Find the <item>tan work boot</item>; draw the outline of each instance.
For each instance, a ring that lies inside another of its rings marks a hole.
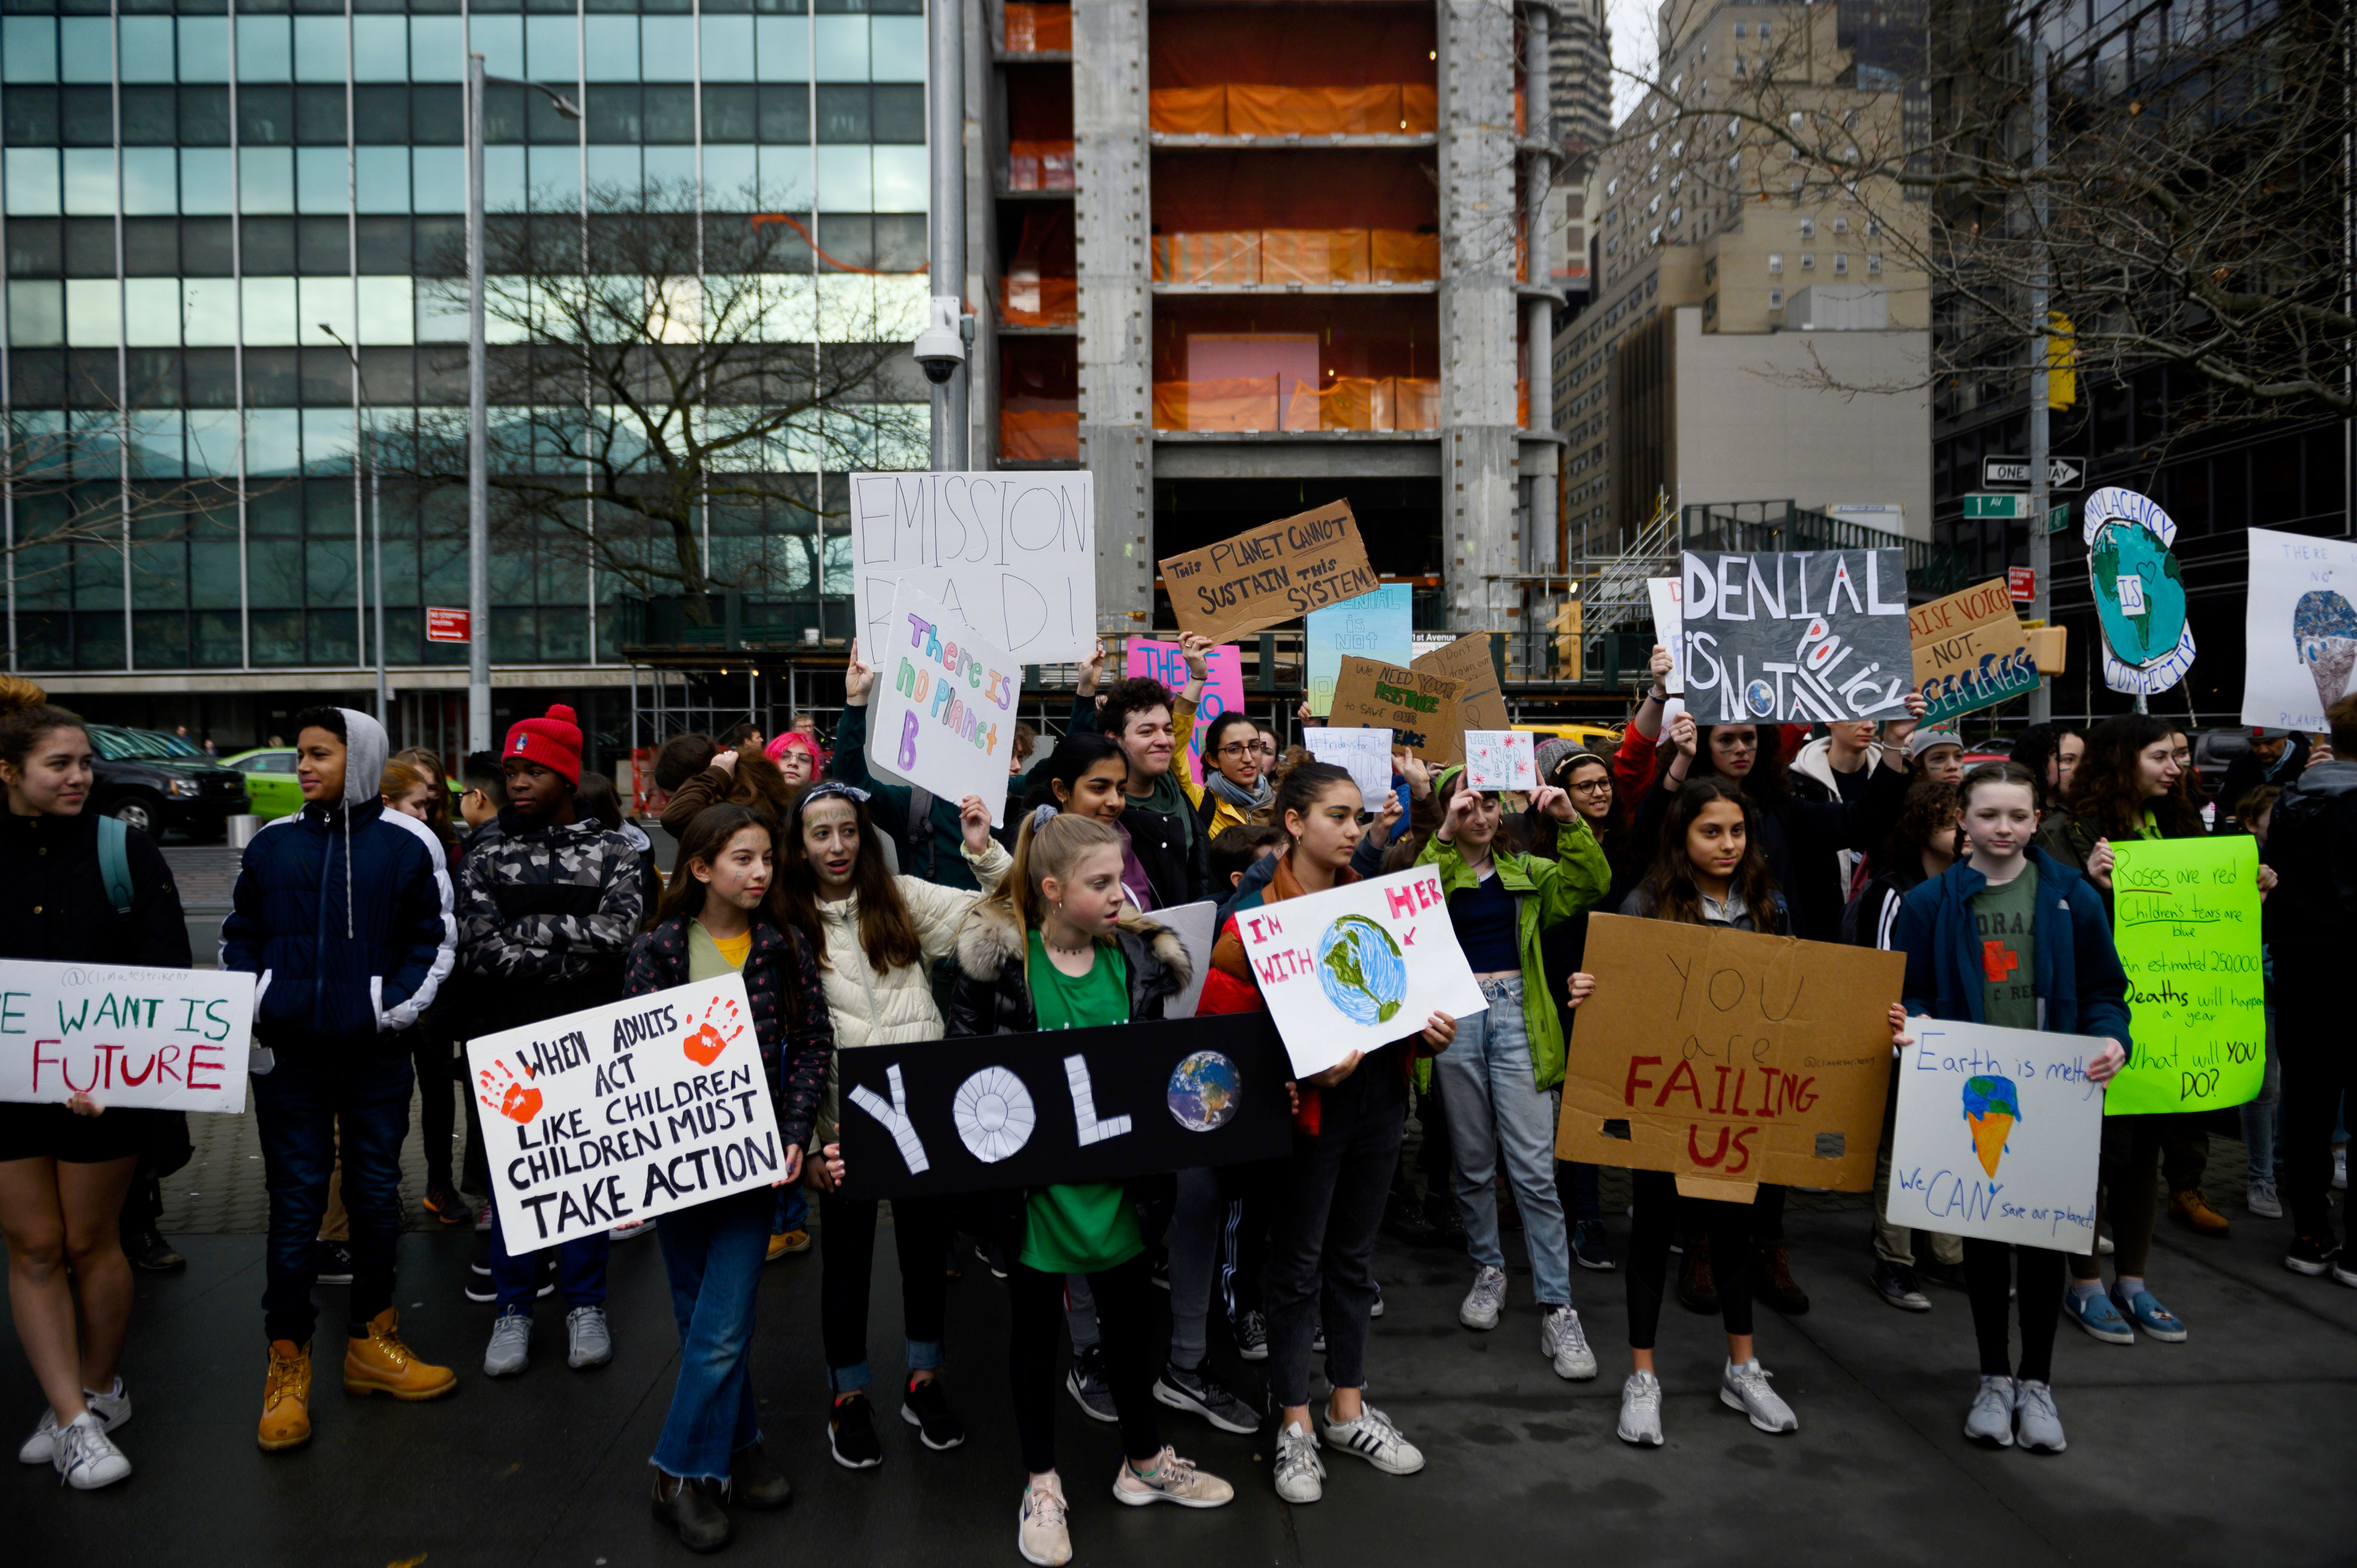
[[[456,1391],[457,1378],[449,1368],[424,1363],[398,1336],[398,1310],[388,1307],[372,1318],[367,1337],[349,1338],[343,1374],[345,1391],[352,1395],[384,1391],[403,1401],[425,1401],[441,1397]]]
[[[2172,1219],[2198,1234],[2222,1239],[2229,1234],[2230,1221],[2209,1205],[2203,1193],[2198,1187],[2171,1194],[2169,1203],[2169,1212]]]
[[[280,1452],[306,1444],[312,1435],[308,1410],[312,1370],[310,1345],[278,1339],[271,1342],[264,1408],[257,1434],[258,1445],[266,1452]]]

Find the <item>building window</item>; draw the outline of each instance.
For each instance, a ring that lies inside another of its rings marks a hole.
[[[1867,237],[1878,237],[1880,233],[1880,226],[1878,219],[1870,217],[1867,220],[1865,231]]]
[[[1846,253],[1836,253],[1834,259],[1833,271],[1837,275],[1846,275],[1848,271],[1848,258]]]
[[[1748,37],[1748,25],[1739,21],[1735,24],[1734,37],[1739,40]]]
[[[1850,230],[1847,217],[1836,215],[1831,221],[1832,231],[1837,234],[1846,233]]]
[[[1803,238],[1813,238],[1815,234],[1815,223],[1813,218],[1803,217],[1799,222],[1799,235]]]
[[[1784,296],[1782,289],[1770,289],[1769,295],[1769,308],[1772,310],[1781,310],[1784,304]]]
[[[1814,270],[1815,259],[1813,252],[1802,252],[1800,256],[1800,268],[1804,271]]]
[[[1673,207],[1669,216],[1668,222],[1670,227],[1674,228],[1682,222],[1683,213],[1682,206]]]
[[[1702,312],[1706,319],[1716,318],[1718,307],[1718,296],[1715,293],[1706,297]]]
[[[1879,274],[1882,269],[1882,256],[1878,253],[1867,253],[1867,272],[1870,274]]]
[[[1781,252],[1770,252],[1768,257],[1768,271],[1772,275],[1780,275],[1783,271],[1783,257]]]
[[[1763,20],[1758,27],[1758,38],[1764,42],[1769,40],[1771,36],[1770,24]]]

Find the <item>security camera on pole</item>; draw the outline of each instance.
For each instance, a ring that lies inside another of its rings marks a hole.
[[[926,325],[912,344],[912,353],[932,387],[930,466],[936,473],[967,468],[968,377],[963,373],[973,324],[963,309],[965,262],[963,227],[963,7],[952,3],[929,6],[928,122],[931,181],[930,264],[931,295]]]

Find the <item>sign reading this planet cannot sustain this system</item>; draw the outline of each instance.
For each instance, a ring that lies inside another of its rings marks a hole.
[[[2194,636],[2187,613],[2187,596],[2179,565],[2171,551],[2177,525],[2158,505],[2137,492],[2109,486],[2095,492],[2085,504],[2082,532],[2090,552],[2090,573],[2104,643],[2103,674],[2109,689],[2146,697],[2167,690],[2185,676],[2195,658]]]
[[[1290,1070],[1275,1026],[1264,1015],[1225,1015],[1028,1034],[960,1037],[845,1050],[838,1053],[845,1195],[863,1198],[933,1196],[1126,1177],[1276,1157],[1291,1146]]]
[[[2085,1064],[2103,1046],[2097,1038],[1918,1018],[1909,1025],[1916,1045],[1900,1051],[1886,1219],[1895,1227],[1948,1233],[2085,1255],[2092,1251],[2104,1090],[2086,1079]]]
[[[2325,711],[2357,685],[2357,543],[2250,528],[2244,687],[2241,717],[2244,725],[2320,732],[2326,728]]]
[[[1216,644],[1305,617],[1313,610],[1373,591],[1379,585],[1348,502],[1339,500],[1185,554],[1164,559],[1157,564],[1180,631],[1201,633]]]
[[[1685,700],[1699,724],[1826,723],[1901,716],[1914,684],[1903,549],[1869,549],[1765,553],[1685,552],[1683,557],[1680,592]]]
[[[2128,981],[2133,1050],[2128,1063],[2110,1086],[2109,1114],[2187,1112],[2240,1105],[2259,1095],[2265,1069],[2265,996],[2256,841],[2245,834],[2208,838],[2118,841],[2114,843],[2115,943]]]
[[[1891,1058],[1888,1009],[1900,999],[1905,962],[1901,954],[1671,921],[1601,915],[1592,917],[1582,966],[1597,977],[1596,991],[1574,1015],[1556,1148],[1558,1158],[1678,1174],[1682,1188],[1701,1196],[1746,1198],[1760,1181],[1856,1192],[1870,1189]]]
[[[526,1252],[778,1181],[785,1175],[770,1074],[761,1058],[741,976],[735,974],[633,998],[470,1040],[468,1054],[503,1237],[511,1252]]]
[[[242,972],[12,961],[0,962],[0,1101],[61,1103],[81,1092],[102,1107],[142,1107],[236,1114],[244,1109],[255,977]]]
[[[1370,1053],[1420,1032],[1434,1011],[1461,1019],[1488,1006],[1458,941],[1434,866],[1426,865],[1241,912],[1235,918],[1247,957],[1298,1076],[1308,1077],[1337,1065],[1353,1051]]]

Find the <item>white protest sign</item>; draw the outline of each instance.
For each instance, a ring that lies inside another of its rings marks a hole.
[[[1359,786],[1365,811],[1381,811],[1383,800],[1391,793],[1393,731],[1372,728],[1319,726],[1303,730],[1303,740],[1315,759],[1345,768]]]
[[[237,1113],[243,1110],[256,977],[235,972],[0,961],[0,1101],[62,1103],[79,1091],[103,1106]]]
[[[778,1181],[786,1174],[769,1074],[760,1054],[741,976],[734,974],[582,1011],[470,1040],[468,1051],[503,1236],[511,1252],[523,1253]]]
[[[1092,473],[1072,471],[916,472],[853,474],[849,481],[855,608],[863,647],[883,649],[895,592],[904,585],[921,593],[1021,664],[1073,662],[1089,659],[1096,642],[1096,538]]]
[[[1218,903],[1210,899],[1154,911],[1152,918],[1166,927],[1178,938],[1188,955],[1192,972],[1186,988],[1165,1002],[1164,1017],[1173,1019],[1193,1018],[1207,980],[1217,931]]]
[[[2249,528],[2249,570],[2246,600],[2245,682],[2240,719],[2244,725],[2320,732],[2327,728],[2323,712],[2357,684],[2357,542]]]
[[[1008,652],[980,637],[933,600],[903,584],[877,643],[862,645],[865,658],[874,670],[867,754],[871,768],[953,802],[974,794],[991,805],[995,826],[1004,818],[1022,668]]]
[[[1886,1216],[1892,1225],[2088,1255],[2094,1243],[2098,1159],[2104,1091],[2085,1079],[2084,1065],[2103,1046],[2093,1037],[1917,1018],[1908,1027],[1917,1045],[1901,1050],[1893,1070],[1899,1081]]]
[[[1242,912],[1235,918],[1249,961],[1297,1074],[1306,1077],[1335,1066],[1352,1051],[1369,1053],[1419,1032],[1436,1010],[1460,1019],[1488,1007],[1452,929],[1437,867],[1429,865]]]
[[[1534,790],[1538,785],[1535,759],[1535,736],[1530,732],[1508,731],[1465,731],[1463,736],[1467,765],[1462,787],[1478,790]]]
[[[1683,645],[1683,621],[1680,578],[1673,577],[1647,578],[1646,582],[1656,633],[1656,642],[1671,653],[1671,670],[1665,680],[1664,690],[1670,694],[1682,694],[1684,688],[1682,661],[1679,655]]]

